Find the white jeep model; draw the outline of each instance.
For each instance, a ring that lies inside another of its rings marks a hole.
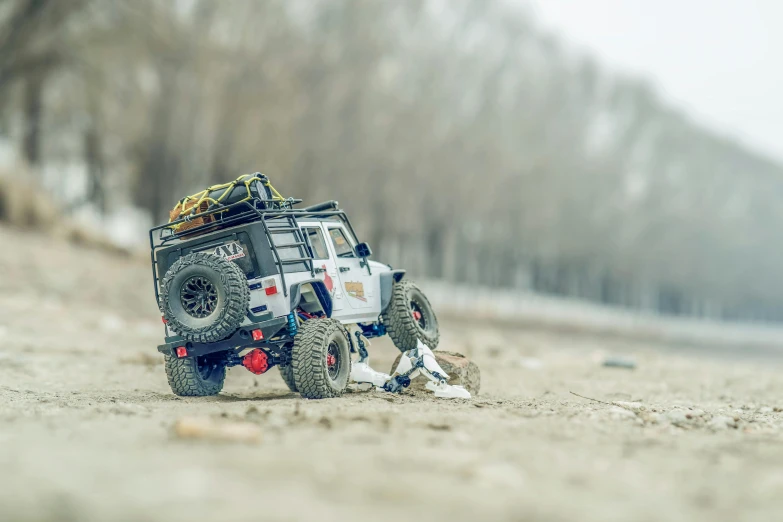
[[[236,190],[236,183],[211,189],[204,205],[201,200],[179,219],[150,230],[153,271],[156,295],[166,327],[166,342],[157,349],[164,354],[167,377],[173,393],[184,396],[206,396],[220,393],[228,366],[242,365],[257,375],[277,366],[288,387],[310,400],[340,396],[349,384],[353,352],[366,361],[365,339],[388,334],[402,353],[416,349],[421,343],[434,350],[439,340],[437,319],[424,293],[400,271],[371,260],[371,247],[357,239],[347,215],[332,201],[301,209],[293,208],[299,201],[272,197],[266,177],[257,175],[239,185],[243,197],[232,203],[229,192]]]

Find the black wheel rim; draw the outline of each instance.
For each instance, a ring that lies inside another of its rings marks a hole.
[[[212,374],[212,373],[215,368],[215,364],[208,360],[204,357],[197,357],[196,361],[198,373],[202,380],[208,380]]]
[[[334,341],[330,343],[327,352],[326,361],[329,378],[333,381],[335,381],[339,375],[342,362],[341,359],[339,345]]]
[[[218,296],[217,288],[210,280],[202,276],[194,276],[187,280],[182,286],[180,292],[180,298],[183,309],[191,316],[200,319],[210,316],[215,310],[217,306]]]
[[[429,322],[426,311],[425,312],[426,308],[422,307],[417,301],[414,300],[410,302],[411,313],[417,325],[422,331],[428,331]]]

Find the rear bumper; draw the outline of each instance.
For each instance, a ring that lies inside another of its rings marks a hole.
[[[199,343],[185,340],[180,337],[172,337],[166,338],[166,343],[157,347],[158,351],[164,355],[176,357],[176,348],[185,346],[189,357],[201,356],[224,351],[233,351],[238,352],[248,348],[263,346],[282,329],[287,326],[287,317],[280,317],[240,327],[230,338],[211,343]],[[263,331],[263,341],[254,341],[251,332],[258,329]]]

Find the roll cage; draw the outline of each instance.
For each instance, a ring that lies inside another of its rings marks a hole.
[[[168,223],[154,227],[149,232],[153,278],[156,302],[160,301],[158,265],[156,254],[162,248],[179,242],[185,243],[203,233],[229,230],[233,226],[244,224],[260,223],[268,240],[275,262],[280,273],[284,294],[288,296],[288,288],[285,281],[284,264],[305,263],[312,277],[315,277],[313,248],[306,234],[302,234],[297,218],[313,218],[317,219],[334,218],[342,222],[358,242],[358,238],[346,213],[338,207],[337,201],[330,201],[297,210],[294,206],[303,200],[289,198],[284,200],[253,198],[252,199],[227,205],[217,204],[210,206],[206,211],[192,214]],[[304,246],[307,256],[295,259],[283,259],[277,249]],[[282,245],[275,244],[274,233],[291,231],[299,236],[294,243]],[[176,229],[178,225],[209,216],[215,220],[178,232]]]

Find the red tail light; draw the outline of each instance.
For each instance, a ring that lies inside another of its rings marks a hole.
[[[270,279],[263,280],[262,284],[266,295],[272,295],[277,294],[276,280],[273,278],[268,278]]]
[[[176,354],[178,358],[180,358],[187,357],[188,353],[186,347],[180,347],[176,348]]]
[[[261,329],[257,329],[250,332],[252,333],[252,337],[254,341],[259,341],[264,339],[263,331]]]

